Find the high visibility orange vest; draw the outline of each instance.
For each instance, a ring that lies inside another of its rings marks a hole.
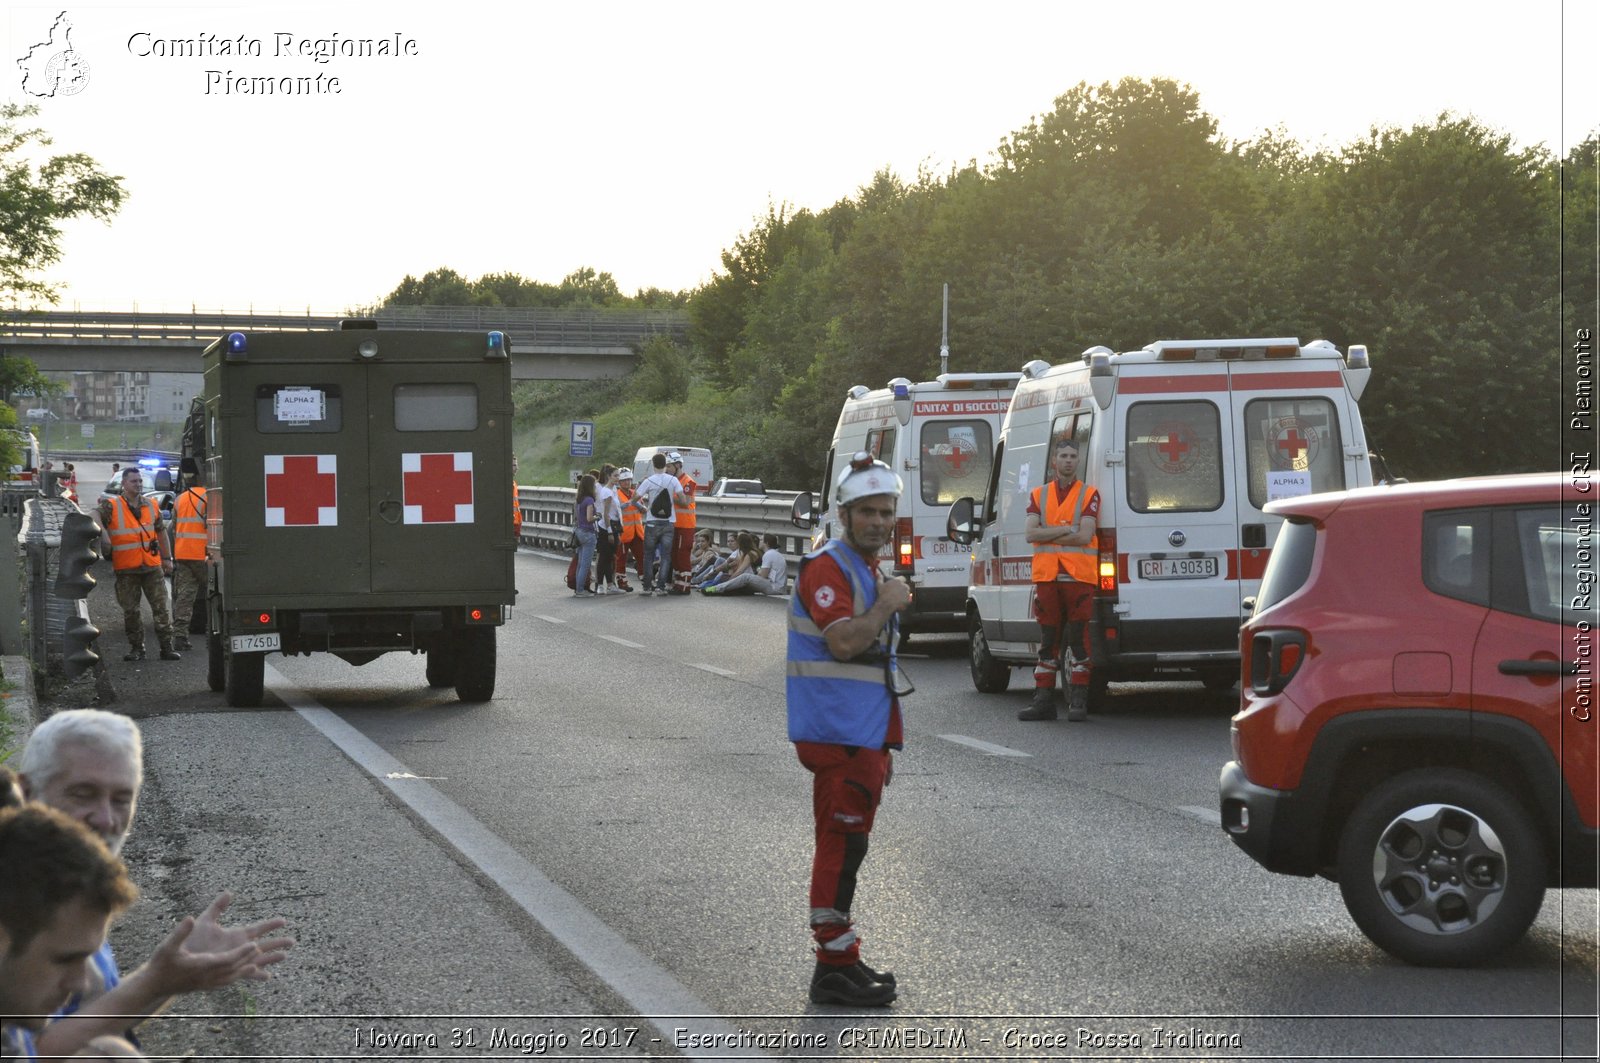
[[[204,560],[206,556],[207,533],[206,529],[205,504],[206,493],[203,487],[193,486],[179,495],[174,505],[173,533],[174,537],[173,555],[176,560]]]
[[[161,560],[157,533],[154,526],[160,510],[150,500],[141,500],[139,519],[135,517],[125,498],[121,494],[111,497],[112,519],[107,531],[111,543],[114,570],[119,572],[160,566]]]
[[[520,490],[514,479],[513,484],[513,515],[514,533],[519,539],[522,528],[524,519],[520,506]]]
[[[1077,582],[1095,585],[1098,554],[1098,528],[1096,534],[1087,546],[1071,546],[1053,542],[1033,544],[1032,582],[1053,582],[1062,572]],[[1080,480],[1060,498],[1056,480],[1052,480],[1032,491],[1034,505],[1039,511],[1045,525],[1056,527],[1076,524],[1081,520],[1084,508],[1095,491]]]
[[[687,473],[679,476],[679,481],[688,499],[687,503],[676,505],[674,521],[675,527],[681,529],[696,529],[694,494],[696,489],[695,481]]]
[[[633,490],[620,487],[616,488],[622,515],[622,531],[619,542],[629,543],[643,536],[643,515],[636,506],[632,505]]]

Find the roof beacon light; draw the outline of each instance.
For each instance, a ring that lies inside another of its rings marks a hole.
[[[491,359],[503,359],[507,357],[507,347],[505,335],[502,331],[490,331],[487,335],[487,346],[485,357]]]
[[[358,346],[357,350],[361,358],[369,360],[376,358],[378,351],[378,345],[376,341],[368,339],[361,342]]]
[[[1347,363],[1350,369],[1363,369],[1370,368],[1368,349],[1365,344],[1352,344],[1348,346]]]
[[[228,335],[226,343],[225,360],[230,362],[247,360],[247,339],[245,334],[241,332],[233,332]]]
[[[900,425],[905,426],[910,423],[913,407],[911,395],[911,382],[907,378],[898,377],[889,381],[888,385],[891,391],[895,415]]]

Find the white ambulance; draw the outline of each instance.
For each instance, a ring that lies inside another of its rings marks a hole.
[[[921,384],[899,377],[877,391],[858,385],[848,391],[825,462],[820,506],[810,491],[796,497],[793,523],[804,529],[816,529],[815,545],[839,534],[838,516],[830,496],[835,479],[856,452],[865,451],[886,462],[903,480],[895,532],[883,554],[894,574],[905,577],[914,587],[913,604],[901,617],[901,632],[965,630],[969,550],[945,536],[945,519],[950,503],[963,496],[981,496],[989,482],[995,437],[1021,373],[946,373]]]
[[[1052,478],[1052,444],[1065,435],[1080,444],[1079,475],[1100,491],[1099,580],[1090,631],[1093,672],[1091,707],[1105,708],[1106,682],[1183,672],[1226,690],[1239,676],[1238,633],[1246,600],[1256,593],[1281,521],[1262,512],[1270,500],[1372,484],[1367,444],[1357,404],[1370,375],[1366,347],[1351,345],[1347,357],[1327,341],[1276,339],[1165,340],[1121,355],[1097,346],[1067,365],[1027,364],[1002,429],[987,491],[950,507],[947,534],[971,545],[971,577],[964,605],[974,686],[987,693],[1006,690],[1012,668],[1034,665],[1041,633],[1033,615],[1032,552],[1023,532],[1031,490]]]
[[[637,449],[633,465],[635,483],[641,482],[654,471],[653,456],[658,453],[666,454],[678,453],[684,462],[683,473],[689,475],[696,485],[697,493],[704,493],[710,490],[714,481],[714,465],[711,451],[707,448],[682,446],[656,445]]]

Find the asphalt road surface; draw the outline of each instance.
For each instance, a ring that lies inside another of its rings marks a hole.
[[[574,598],[560,584],[565,562],[524,551],[518,558],[519,606],[500,636],[496,699],[475,707],[424,685],[422,658],[390,655],[358,669],[334,658],[271,658],[263,710],[229,710],[205,687],[203,650],[174,663],[125,664],[107,569],[92,601],[122,711],[141,717],[147,738],[147,794],[127,853],[148,896],[114,937],[130,967],[170,921],[230,885],[245,917],[288,916],[300,943],[273,982],[186,998],[145,1030],[152,1052],[206,1057],[630,1058],[643,1055],[1031,1059],[1595,1058],[1596,893],[1552,893],[1528,938],[1490,966],[1459,971],[1410,968],[1371,946],[1347,917],[1333,883],[1269,875],[1236,849],[1217,827],[1216,776],[1229,755],[1229,696],[1181,683],[1113,687],[1118,712],[1078,724],[1017,722],[1029,696],[1023,674],[1005,696],[973,691],[961,637],[915,639],[905,664],[918,689],[905,701],[908,741],[884,800],[855,904],[868,962],[895,970],[902,989],[894,1007],[856,1014],[808,1003],[809,778],[784,737],[784,599]]]

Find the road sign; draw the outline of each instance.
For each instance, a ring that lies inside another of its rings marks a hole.
[[[95,425],[91,423],[84,423],[81,427],[81,434],[84,439],[92,440],[95,436]]]
[[[592,457],[594,452],[594,423],[586,421],[572,421],[571,426],[570,448],[569,455],[577,457]]]

